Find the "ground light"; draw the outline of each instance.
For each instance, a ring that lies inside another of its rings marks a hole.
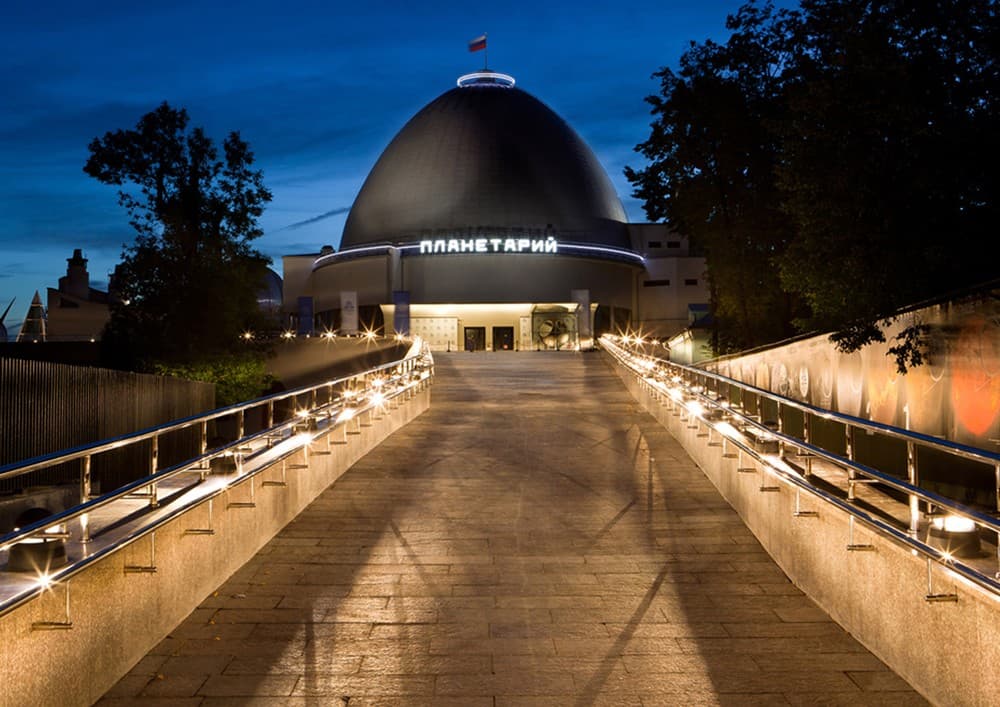
[[[67,564],[65,541],[62,537],[45,537],[46,534],[53,535],[58,533],[59,528],[50,528],[38,536],[24,539],[10,547],[6,569],[15,572],[27,572],[47,574],[52,570]],[[50,512],[41,508],[32,508],[22,513],[17,520],[18,527],[32,524],[49,516]]]
[[[981,556],[981,547],[977,527],[971,519],[953,515],[947,515],[932,518],[929,528],[929,538],[932,544],[938,547],[953,557],[966,558]]]

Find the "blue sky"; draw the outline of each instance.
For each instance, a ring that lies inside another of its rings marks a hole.
[[[556,1],[495,4],[446,2],[271,2],[215,3],[210,0],[136,3],[119,1],[34,3],[17,0],[5,8],[0,34],[0,190],[5,195],[0,213],[0,312],[16,297],[6,323],[13,337],[34,293],[56,285],[75,247],[88,256],[92,287],[105,288],[108,274],[133,236],[113,190],[82,173],[90,140],[110,130],[133,127],[140,116],[165,101],[188,110],[193,125],[201,125],[218,142],[235,129],[250,143],[273,198],[260,222],[266,233],[255,245],[272,258],[279,275],[282,254],[316,252],[323,244],[338,246],[347,211],[381,150],[414,113],[453,85],[459,75],[482,67],[483,53],[468,53],[467,41],[486,32],[490,68],[515,75],[518,85],[554,109],[589,143],[609,173],[631,220],[644,220],[640,204],[632,199],[621,169],[642,163],[632,148],[647,137],[650,118],[644,97],[658,88],[650,75],[661,66],[674,66],[690,40],[725,39],[725,18],[743,3],[737,0],[599,3]]]

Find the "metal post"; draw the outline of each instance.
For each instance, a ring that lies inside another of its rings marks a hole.
[[[1000,510],[1000,462],[994,466],[997,492],[997,506]],[[998,561],[1000,561],[1000,532],[998,532],[998,541],[997,545]],[[996,574],[997,578],[1000,578],[1000,570]]]
[[[158,470],[158,434],[154,434],[151,439],[151,443],[150,466],[149,470],[150,476],[154,476]],[[154,481],[150,486],[150,498],[149,505],[154,508],[158,506],[157,489],[156,483]]]
[[[199,456],[204,457],[207,451],[207,430],[208,422],[207,420],[200,423]],[[206,463],[203,459],[199,462],[199,467],[201,470],[199,475],[201,480],[204,481],[207,477],[211,464],[211,462]]]
[[[804,440],[807,444],[811,444],[811,416],[808,412],[803,412],[803,436]],[[807,451],[804,463],[804,476],[808,478],[812,473],[812,454]]]
[[[784,427],[783,422],[781,404],[779,400],[776,404],[777,430],[780,436],[783,432]],[[785,453],[785,444],[782,437],[779,436],[778,447],[778,454],[779,458],[783,458]]]
[[[850,461],[854,461],[853,438],[854,428],[850,425],[845,423],[846,458]],[[848,501],[855,501],[855,485],[856,473],[854,467],[848,467]]]
[[[237,441],[242,440],[245,435],[245,419],[244,410],[241,408],[237,414],[238,427],[237,434]]]
[[[906,449],[907,459],[907,475],[909,484],[916,487],[919,482],[915,442],[908,440]],[[916,494],[910,493],[909,498],[910,521],[909,532],[912,536],[917,536],[919,529],[920,516],[919,505],[919,498]]]
[[[81,503],[84,503],[90,499],[91,495],[91,455],[88,454],[82,458],[80,484],[80,495]]]

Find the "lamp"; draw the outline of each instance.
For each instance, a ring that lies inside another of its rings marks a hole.
[[[976,524],[971,519],[954,515],[946,515],[932,518],[929,528],[929,537],[931,543],[950,555],[955,557],[968,558],[980,556],[981,552],[980,540]]]
[[[68,563],[65,547],[65,540],[61,537],[45,538],[48,530],[36,536],[24,539],[10,547],[6,569],[13,572],[31,572],[45,574]],[[35,523],[52,515],[45,508],[35,507],[22,512],[16,520],[18,528]]]

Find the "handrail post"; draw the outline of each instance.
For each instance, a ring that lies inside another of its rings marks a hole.
[[[848,460],[854,462],[854,430],[853,426],[845,422],[845,455]],[[853,466],[848,466],[848,493],[847,500],[852,502],[856,500],[855,493],[855,488],[856,472]]]
[[[811,423],[812,415],[804,411],[803,414],[803,440],[806,444],[811,445]],[[806,456],[804,462],[804,477],[809,478],[812,473],[812,457],[811,454]]]
[[[81,459],[80,494],[80,499],[81,503],[87,502],[91,497],[91,455],[88,454]]]
[[[150,476],[154,476],[158,471],[158,462],[159,434],[154,434],[151,438],[150,464],[149,469]],[[150,486],[150,498],[149,505],[154,508],[158,506],[157,489],[155,480]]]
[[[919,478],[916,451],[916,444],[911,440],[907,440],[907,473],[908,483],[914,487],[918,486]],[[910,494],[909,499],[910,523],[909,532],[913,537],[917,536],[919,529],[920,516],[919,505],[919,497],[915,494]]]
[[[784,425],[782,415],[782,407],[779,400],[776,404],[777,431],[781,436],[784,431]],[[785,450],[785,443],[783,437],[779,436],[778,443],[778,454],[779,458],[784,458]]]
[[[997,502],[997,508],[1000,509],[1000,463],[996,463],[994,466],[996,484]],[[997,551],[998,565],[1000,565],[1000,530],[997,533]],[[998,570],[995,576],[1000,580],[1000,570]]]

